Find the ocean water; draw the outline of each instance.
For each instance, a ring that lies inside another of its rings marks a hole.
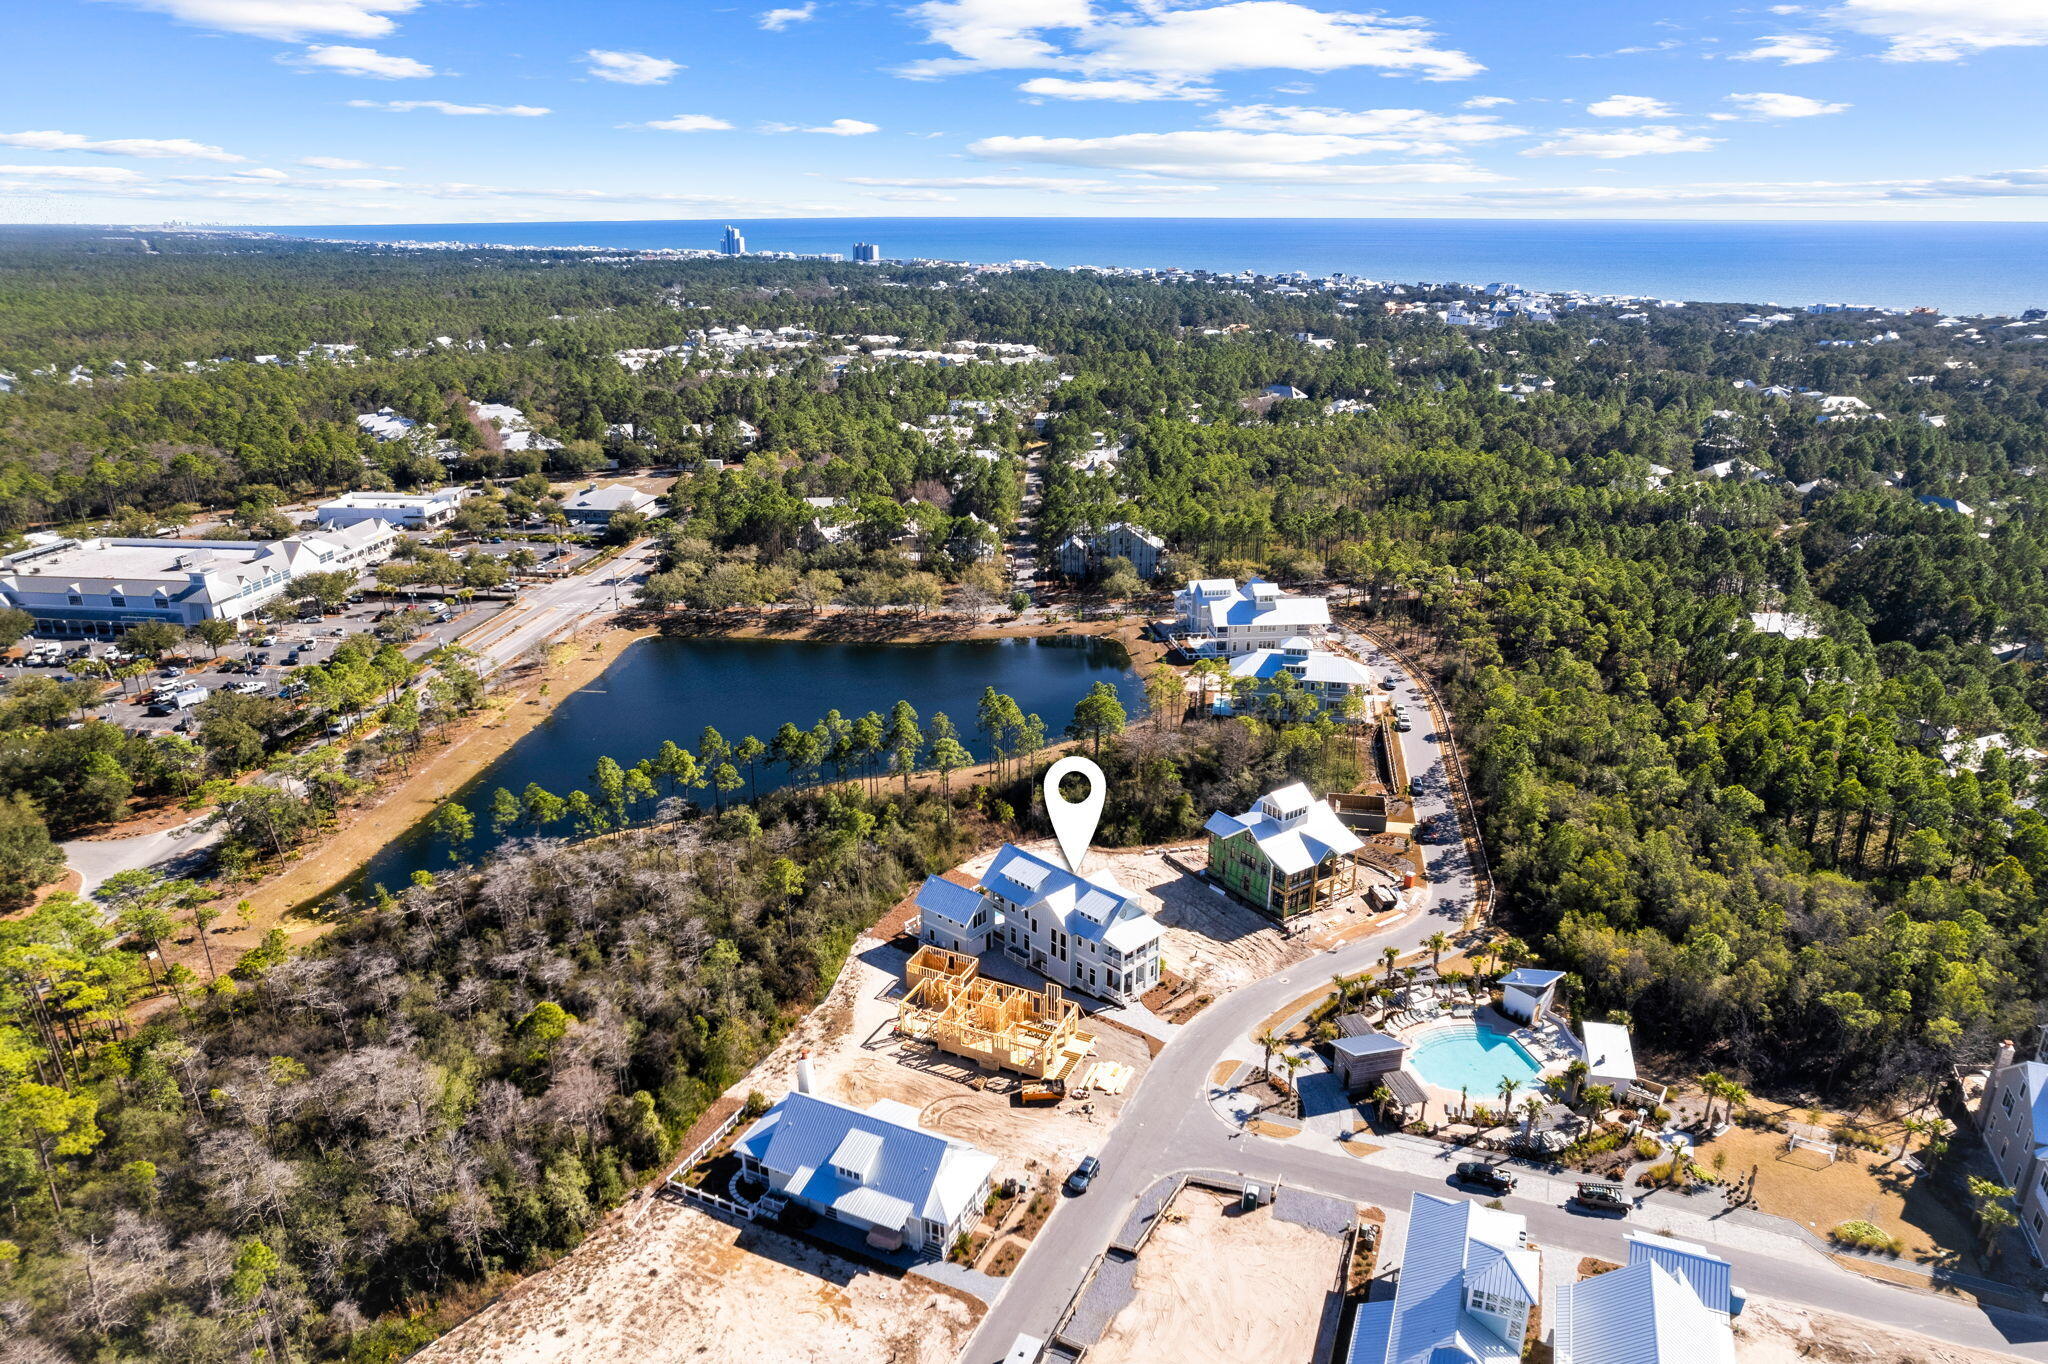
[[[1342,272],[1402,281],[1508,282],[1539,289],[1572,289],[1693,300],[1793,306],[1816,302],[1933,307],[1960,313],[2009,313],[2048,305],[2048,224],[1432,219],[839,218],[736,221],[752,250],[850,253],[854,241],[876,242],[886,257],[998,262],[1024,258],[1053,265],[1170,266],[1216,270]],[[360,241],[453,241],[512,245],[715,249],[725,220],[356,225],[272,228],[282,234]]]

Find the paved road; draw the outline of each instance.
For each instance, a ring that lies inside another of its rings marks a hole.
[[[1300,1186],[1351,1200],[1404,1209],[1413,1191],[1445,1192],[1445,1181],[1306,1145],[1298,1147],[1240,1133],[1212,1109],[1210,1077],[1216,1061],[1274,1012],[1331,976],[1374,968],[1383,947],[1413,948],[1436,929],[1454,930],[1472,891],[1463,843],[1445,834],[1427,848],[1432,880],[1444,893],[1430,911],[1374,937],[1316,956],[1224,997],[1181,1028],[1147,1070],[1101,1153],[1102,1170],[1085,1196],[1064,1198],[962,1355],[962,1364],[998,1364],[1019,1332],[1048,1337],[1093,1262],[1120,1228],[1141,1193],[1160,1178],[1184,1170],[1222,1171]],[[1824,1256],[1788,1237],[1780,1254],[1718,1246],[1736,1267],[1736,1282],[1755,1294],[1903,1327],[1959,1343],[2009,1350],[2026,1358],[2048,1360],[2048,1322],[1887,1285],[1842,1269]],[[1578,1216],[1550,1203],[1517,1196],[1506,1202],[1528,1218],[1532,1238],[1548,1246],[1625,1261],[1622,1237],[1633,1224]],[[1418,819],[1449,816],[1445,831],[1455,828],[1444,771],[1422,697],[1404,677],[1396,693],[1415,722],[1408,755],[1417,790]],[[1532,1192],[1548,1181],[1530,1180],[1523,1186]]]

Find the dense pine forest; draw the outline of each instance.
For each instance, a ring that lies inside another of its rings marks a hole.
[[[704,612],[772,603],[914,611],[1001,597],[958,542],[970,517],[1002,531],[1018,517],[1026,448],[1045,441],[1040,542],[1127,519],[1167,540],[1162,586],[1213,572],[1313,585],[1438,667],[1472,773],[1506,927],[1577,980],[1582,1010],[1628,1017],[1640,1038],[1775,1086],[1848,1098],[1925,1090],[2048,1008],[2048,823],[2039,812],[2048,708],[2048,323],[1848,312],[1745,325],[1752,306],[1603,304],[1478,331],[1398,308],[1471,291],[784,262],[593,259],[570,252],[403,252],[192,234],[151,236],[21,230],[0,237],[0,533],[150,527],[169,517],[218,517],[257,532],[275,505],[335,489],[500,479],[499,504],[536,495],[513,480],[655,464],[680,470],[649,607]],[[433,1300],[571,1245],[821,991],[854,936],[916,879],[1033,815],[1028,784],[911,792],[823,781],[832,754],[802,750],[813,782],[663,833],[580,847],[532,842],[378,904],[331,906],[338,929],[304,952],[273,943],[139,1025],[127,1014],[152,972],[92,907],[61,896],[0,926],[1,1361],[397,1357]],[[51,873],[48,836],[100,819],[135,791],[190,790],[263,752],[153,749],[98,721],[68,729],[77,698],[15,681],[0,700],[0,870],[21,897]],[[1106,839],[1165,841],[1278,776],[1334,777],[1314,724],[1195,721],[1095,739],[1114,778]],[[679,352],[631,369],[617,352],[674,346],[713,325],[813,332],[808,348]],[[518,406],[554,449],[507,450],[470,402]],[[1037,346],[1021,364],[964,348],[946,365],[881,355],[959,342]],[[431,438],[377,443],[354,418],[387,406],[432,428]],[[957,439],[919,428],[963,412]]]

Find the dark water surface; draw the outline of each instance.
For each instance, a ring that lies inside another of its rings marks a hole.
[[[714,726],[733,745],[750,733],[767,743],[785,721],[807,729],[832,708],[851,718],[873,710],[885,715],[899,698],[911,702],[927,729],[933,711],[945,711],[976,758],[987,756],[974,722],[984,687],[1014,696],[1023,712],[1041,715],[1052,738],[1064,731],[1076,703],[1097,680],[1116,685],[1132,718],[1143,709],[1143,688],[1120,645],[1087,636],[902,645],[873,645],[754,640],[690,640],[655,637],[634,643],[597,680],[562,701],[550,717],[467,784],[453,797],[470,807],[479,824],[468,854],[475,859],[502,841],[488,829],[488,798],[501,785],[517,795],[533,782],[559,795],[590,786],[597,759],[608,754],[626,768],[656,753],[665,739],[694,751],[704,726]],[[419,869],[442,870],[450,865],[445,842],[417,828],[386,846],[364,867],[357,884],[399,888]],[[786,771],[764,760],[757,767],[760,791],[786,785]]]

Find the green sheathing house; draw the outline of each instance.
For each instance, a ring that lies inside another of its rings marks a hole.
[[[1271,914],[1272,868],[1248,833],[1241,832],[1230,836],[1210,835],[1208,865],[1211,875],[1233,895]]]

